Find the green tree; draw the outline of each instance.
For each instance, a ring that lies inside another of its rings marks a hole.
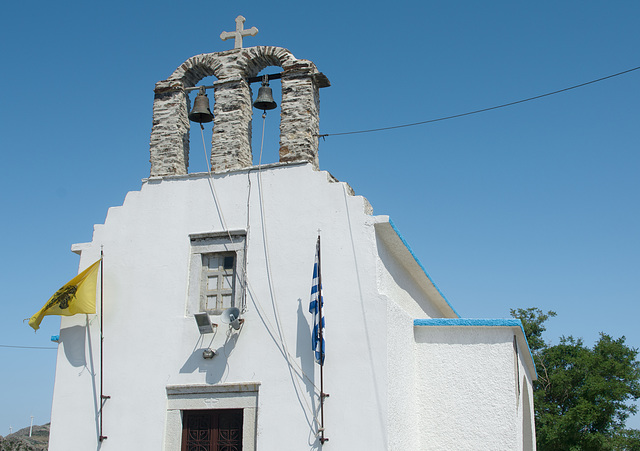
[[[534,401],[537,447],[541,451],[551,450],[640,451],[640,431],[625,428],[625,420],[638,409],[631,403],[640,398],[640,363],[636,359],[639,351],[626,345],[624,336],[616,340],[604,333],[592,348],[585,346],[582,340],[570,337],[561,337],[559,345],[550,345],[543,340],[542,333],[546,330],[544,322],[557,314],[552,311],[546,313],[536,308],[511,310],[511,315],[521,320],[535,362],[538,378],[534,383]]]

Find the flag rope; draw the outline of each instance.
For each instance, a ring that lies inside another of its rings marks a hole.
[[[103,349],[104,333],[103,324],[104,326],[103,315],[103,295],[104,277],[103,278],[104,267],[103,262],[104,254],[101,246],[100,269],[100,398],[99,421],[99,442],[101,442],[108,438],[103,433],[103,408],[106,400],[111,398],[110,396],[104,395],[103,386]]]
[[[324,418],[324,399],[330,396],[324,392],[324,370],[325,346],[323,334],[324,324],[324,318],[322,312],[323,301],[322,292],[321,261],[321,242],[320,235],[318,235],[315,258],[312,290],[311,295],[310,310],[314,316],[312,343],[315,359],[320,366],[320,424],[318,430],[321,445],[330,439],[325,437]]]
[[[324,366],[325,348],[323,335],[324,323],[324,318],[322,314],[322,303],[323,305],[322,290],[321,263],[320,236],[318,236],[318,279],[319,283],[318,288],[319,300],[318,309],[320,318],[319,337],[321,353],[320,374],[320,406],[321,426],[320,430],[321,434],[320,441],[323,444],[330,439],[325,437],[324,420],[324,401],[329,395],[324,392],[324,381],[323,372]]]

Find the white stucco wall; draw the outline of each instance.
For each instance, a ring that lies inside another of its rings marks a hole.
[[[414,350],[413,317],[407,314],[403,308],[394,302],[388,302],[388,319],[386,333],[388,340],[387,346],[388,354],[388,379],[387,394],[389,402],[388,409],[389,432],[388,449],[393,451],[420,450],[420,430],[416,427],[419,423],[418,410],[418,403],[416,399],[416,354]]]
[[[100,389],[99,318],[95,315],[62,318],[52,413],[51,451],[179,449],[180,410],[200,408],[245,408],[245,450],[318,449],[314,416],[318,408],[319,372],[311,351],[309,302],[316,238],[321,233],[326,352],[325,375],[325,425],[328,448],[351,450],[474,449],[521,449],[523,417],[517,412],[512,333],[499,328],[483,330],[415,327],[414,318],[457,318],[455,312],[434,285],[387,218],[370,216],[365,198],[350,195],[348,187],[306,163],[268,166],[212,175],[215,200],[206,173],[145,180],[140,191],[128,193],[122,206],[109,209],[104,225],[95,225],[93,241],[73,247],[81,255],[80,270],[94,262],[104,249],[104,387],[103,434],[109,438],[98,444],[98,400]],[[190,236],[232,230],[246,235],[246,307],[242,329],[231,332],[215,315],[211,319],[221,325],[215,334],[200,335],[193,318],[189,287],[192,250]],[[532,378],[524,352],[521,378]],[[203,359],[202,350],[209,347],[218,353],[212,360]]]
[[[98,258],[102,245],[104,250],[104,393],[112,397],[105,403],[103,421],[105,439],[100,449],[163,449],[167,404],[166,386],[244,382],[259,382],[257,440],[261,449],[304,449],[315,444],[313,414],[318,402],[311,382],[295,373],[302,371],[319,387],[318,372],[311,349],[308,305],[316,237],[321,230],[327,353],[325,369],[325,391],[330,394],[325,407],[326,436],[346,449],[387,449],[387,340],[385,336],[387,301],[377,293],[374,218],[365,214],[365,199],[348,195],[344,184],[331,182],[327,173],[314,171],[309,164],[269,167],[260,173],[255,169],[212,176],[218,204],[213,200],[206,174],[148,180],[139,192],[128,193],[123,206],[110,209],[104,225],[96,225],[93,242],[82,246],[81,267]],[[193,318],[186,315],[190,249],[189,234],[226,230],[247,230],[247,275],[249,290],[243,329],[226,337],[226,327],[202,341]],[[97,447],[95,396],[99,391],[99,322],[95,316],[89,316],[89,341],[84,339],[86,317],[63,318],[55,387],[50,450],[85,450]],[[202,349],[209,346],[219,353],[213,360],[202,359]],[[291,371],[283,354],[284,345],[295,363]]]
[[[533,380],[537,379],[534,368],[532,368],[532,357],[527,345],[525,348],[521,342],[519,342],[518,351],[518,365],[521,390],[518,401],[518,427],[517,434],[518,438],[522,440],[522,451],[536,451],[536,439],[533,392]]]
[[[379,291],[385,295],[404,310],[413,318],[424,318],[441,317],[446,313],[439,309],[430,298],[423,282],[427,278],[423,276],[423,281],[417,280],[414,277],[402,264],[392,250],[389,249],[389,244],[383,239],[378,239],[377,244],[378,260],[377,275],[378,287]]]
[[[523,446],[523,440],[522,385],[519,396],[517,384],[525,384],[527,393],[531,393],[531,379],[528,368],[514,352],[514,336],[522,335],[520,328],[500,326],[466,326],[416,326],[414,330],[416,351],[416,397],[418,401],[418,428],[422,431],[420,449],[436,450],[445,449],[468,450],[488,449],[495,450],[509,450],[536,449]],[[530,422],[526,427],[533,428],[531,413]],[[517,374],[516,363],[519,369]]]
[[[377,249],[378,259],[377,272],[378,290],[386,295],[414,318],[455,318],[459,316],[431,279],[413,252],[393,224],[388,216],[377,216],[375,226],[377,237]]]

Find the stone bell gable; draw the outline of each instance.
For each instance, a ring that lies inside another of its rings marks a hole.
[[[270,46],[256,46],[193,56],[180,65],[168,79],[156,83],[153,112],[153,122],[150,143],[151,176],[178,175],[187,174],[189,159],[189,137],[190,123],[187,115],[190,105],[187,89],[193,87],[203,78],[214,75],[218,80],[214,83],[214,98],[211,167],[214,172],[250,167],[252,163],[251,139],[252,109],[252,91],[248,80],[270,65],[282,67],[281,85],[282,91],[279,162],[306,160],[318,168],[319,100],[319,88],[331,86],[328,80],[311,61],[295,58],[288,49]]]

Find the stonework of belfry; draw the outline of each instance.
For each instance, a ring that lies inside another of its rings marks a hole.
[[[186,88],[194,87],[199,81],[208,76],[215,76],[214,95],[211,167],[214,172],[249,167],[252,163],[251,138],[252,116],[252,91],[247,80],[269,66],[282,66],[282,91],[279,162],[306,160],[318,168],[319,100],[319,89],[330,85],[328,80],[312,62],[295,58],[287,49],[268,46],[259,46],[198,55],[190,58],[177,68],[168,79],[156,83],[153,112],[153,122],[150,143],[151,176],[178,175],[187,174],[189,159],[189,137],[190,123],[188,117],[190,104]]]

